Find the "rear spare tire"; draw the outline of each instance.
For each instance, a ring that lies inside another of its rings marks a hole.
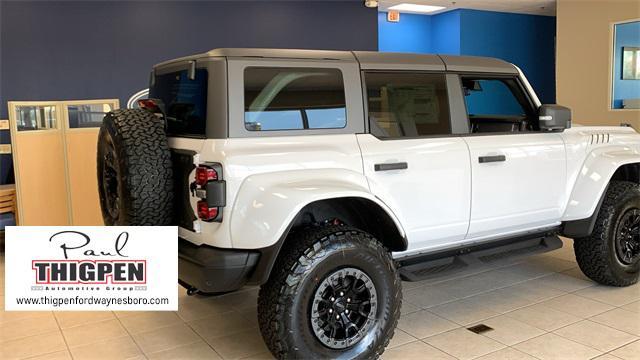
[[[171,156],[162,120],[145,109],[121,109],[106,114],[98,136],[97,169],[100,203],[105,225],[171,225],[173,216],[173,180]]]

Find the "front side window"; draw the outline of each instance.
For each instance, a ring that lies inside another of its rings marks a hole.
[[[524,93],[513,78],[488,78],[462,77],[462,83],[466,106],[472,133],[493,132],[516,132],[533,130],[537,126],[537,122]]]
[[[400,72],[392,73],[372,72],[365,74],[367,93],[368,111],[371,133],[380,138],[394,138],[426,136],[451,134],[451,128],[445,74],[410,73]]]
[[[245,129],[252,131],[327,129],[345,128],[346,124],[346,107],[344,87],[342,73],[336,69],[261,67],[247,67],[244,73],[244,85]]]

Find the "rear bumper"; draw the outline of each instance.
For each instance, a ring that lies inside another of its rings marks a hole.
[[[198,246],[184,239],[179,239],[178,251],[179,261],[179,280],[203,292],[211,293],[235,291],[245,285],[257,266],[261,254],[255,251],[217,248],[206,245]]]

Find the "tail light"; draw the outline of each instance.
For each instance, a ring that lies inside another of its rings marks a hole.
[[[194,185],[192,185],[195,189],[195,194],[202,199],[197,202],[197,212],[198,216],[202,221],[211,222],[222,222],[222,209],[226,204],[226,183],[223,179],[222,166],[220,163],[202,163],[196,168]]]
[[[197,185],[201,186],[205,186],[209,181],[213,181],[218,180],[218,174],[216,170],[212,168],[204,166],[200,166],[196,169],[195,180]]]
[[[206,200],[202,200],[198,201],[197,206],[198,217],[203,220],[207,221],[211,221],[215,219],[218,217],[219,209],[218,207],[209,207],[209,205]]]
[[[138,103],[139,108],[148,110],[154,113],[162,113],[162,110],[161,101],[156,99],[140,99],[139,98]]]

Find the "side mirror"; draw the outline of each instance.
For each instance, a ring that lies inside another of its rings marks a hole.
[[[540,106],[539,110],[538,110],[540,130],[545,131],[560,131],[571,128],[571,110],[566,107],[554,104],[545,104]]]

